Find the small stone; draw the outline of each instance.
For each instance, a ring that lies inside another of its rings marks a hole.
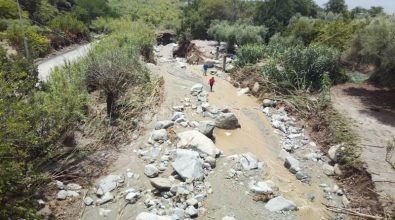
[[[175,121],[180,118],[184,116],[185,115],[181,112],[175,112],[172,117],[171,120],[171,121]]]
[[[197,207],[198,203],[198,200],[194,198],[191,198],[186,201],[189,206],[192,206]]]
[[[63,190],[64,189],[64,185],[63,182],[59,181],[56,181],[56,185],[59,190]]]
[[[154,179],[150,179],[151,185],[157,189],[160,190],[169,191],[172,185],[172,184],[170,180],[166,178],[152,178]]]
[[[67,193],[67,197],[79,197],[79,193],[74,191],[68,190]]]
[[[340,144],[338,145],[337,145],[330,147],[330,149],[328,151],[328,155],[331,160],[335,162],[337,161],[338,154],[337,151],[341,146]]]
[[[62,190],[58,192],[57,195],[57,199],[60,200],[65,200],[66,199],[68,194],[66,190]]]
[[[343,174],[339,164],[335,164],[334,169],[334,173],[339,176],[341,176]]]
[[[166,130],[165,129],[162,129],[158,130],[154,130],[151,134],[150,140],[151,138],[154,141],[164,141],[168,140],[168,135]]]
[[[260,88],[260,84],[257,82],[255,82],[252,89],[252,92],[257,93],[258,93],[258,92]]]
[[[282,197],[283,196],[278,196],[278,197],[271,199],[265,206],[265,208],[272,212],[291,211],[296,211],[297,209],[295,203]]]
[[[94,200],[90,197],[89,196],[84,199],[84,204],[87,206],[91,206],[94,202]]]
[[[140,194],[137,192],[130,192],[126,195],[125,199],[131,204],[132,204],[136,203],[138,199]]]
[[[255,156],[251,153],[247,153],[245,154],[241,154],[240,160],[239,161],[242,166],[244,170],[250,170],[257,169],[258,167],[258,162]]]
[[[114,197],[110,192],[106,192],[101,198],[96,201],[98,205],[101,205],[113,200],[114,198]]]
[[[270,99],[264,99],[262,104],[264,108],[265,107],[275,107],[276,103],[276,102]]]
[[[323,166],[323,170],[324,174],[326,174],[328,176],[333,176],[335,174],[335,170],[334,167],[328,164],[324,164]]]
[[[299,166],[299,161],[290,155],[286,157],[285,160],[284,166],[292,173],[295,174],[301,170]]]
[[[150,164],[145,166],[144,174],[148,177],[153,178],[158,176],[159,172],[159,171],[155,165]]]
[[[197,217],[198,213],[198,210],[192,206],[188,206],[185,210],[185,213],[189,216],[193,218],[193,217]]]
[[[81,186],[75,183],[69,183],[71,184],[67,184],[66,187],[67,190],[78,191],[76,190],[81,190],[82,188]]]

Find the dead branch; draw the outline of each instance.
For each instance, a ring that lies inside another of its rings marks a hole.
[[[365,218],[370,219],[376,219],[381,220],[379,219],[384,219],[383,217],[370,215],[357,212],[353,210],[349,209],[341,208],[333,206],[328,205],[326,204],[322,204],[325,205],[327,210],[337,213],[339,213],[351,215]]]

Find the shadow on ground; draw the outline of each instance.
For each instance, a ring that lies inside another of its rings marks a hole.
[[[348,95],[359,99],[362,103],[364,105],[368,107],[367,109],[360,110],[361,113],[369,115],[375,118],[381,122],[381,123],[395,127],[395,90],[381,88],[374,86],[370,85],[366,88],[358,87],[349,87],[343,89],[344,93]]]

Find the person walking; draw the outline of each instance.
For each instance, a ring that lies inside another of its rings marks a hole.
[[[204,63],[203,66],[203,75],[206,76],[207,76],[207,72],[209,67],[207,63]]]
[[[214,76],[213,78],[212,76],[209,81],[210,89],[211,93],[213,90],[213,86],[215,82]]]

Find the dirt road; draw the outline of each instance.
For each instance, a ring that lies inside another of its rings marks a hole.
[[[387,90],[370,85],[364,84],[360,85],[346,84],[333,87],[331,91],[333,105],[337,110],[345,116],[351,119],[353,123],[352,126],[354,131],[358,134],[363,151],[361,157],[366,162],[368,170],[371,174],[377,190],[382,193],[382,200],[394,201],[395,197],[395,171],[386,160],[387,148],[388,142],[395,138],[395,90]],[[392,162],[395,162],[395,155],[392,155]]]

